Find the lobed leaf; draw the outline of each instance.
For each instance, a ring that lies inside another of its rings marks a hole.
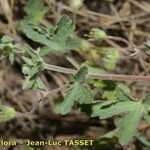
[[[135,136],[138,125],[140,120],[142,116],[143,110],[143,104],[142,106],[141,102],[137,102],[136,105],[133,106],[132,111],[130,111],[120,123],[119,126],[120,135],[119,136],[119,142],[122,144],[127,144],[131,141],[134,136]]]
[[[33,21],[31,22],[36,24],[40,22],[41,22],[42,19],[45,14],[48,10],[48,7],[44,6],[44,4],[42,0],[29,0],[25,7],[24,8],[25,13],[26,11],[27,16],[24,18],[27,20]]]
[[[118,84],[115,89],[116,97],[116,99],[117,97],[119,101],[132,101],[132,98],[128,95],[130,95],[130,91],[129,88],[122,84]]]
[[[56,29],[54,27],[53,31],[54,29],[53,33],[51,32],[45,27],[43,31],[43,27],[38,26],[34,25],[30,22],[26,20],[21,21],[19,24],[19,30],[20,30],[30,39],[34,41],[43,45],[43,48],[41,48],[40,55],[41,56],[43,56],[47,54],[52,51],[57,51],[65,53],[66,52],[79,46],[79,41],[73,38],[71,38],[71,35],[73,35],[75,28],[75,27],[72,23],[72,21],[68,16],[64,15],[60,20]],[[42,29],[42,33],[41,31]]]
[[[98,110],[97,107],[94,106],[93,109],[92,117],[94,117],[98,116],[102,119],[104,119],[112,117],[112,116],[120,114],[125,113],[132,110],[132,109],[136,103],[134,102],[128,101],[124,101],[126,102],[118,102],[107,107],[100,107]]]
[[[89,104],[91,103],[93,99],[93,94],[92,96],[91,90],[84,86],[79,82],[75,82],[71,87],[66,97],[65,96],[63,103],[62,101],[61,110],[61,114],[65,115],[66,114],[70,112],[71,112],[71,110],[75,102],[75,101],[81,104]]]

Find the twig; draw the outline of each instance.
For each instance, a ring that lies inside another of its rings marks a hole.
[[[121,41],[128,45],[130,47],[134,47],[135,49],[135,45],[134,45],[127,40],[123,38],[115,36],[109,36],[111,35],[107,36],[107,38],[112,40]]]
[[[141,9],[149,14],[150,12],[149,8],[144,6],[144,5],[138,2],[139,1],[132,0],[128,0],[128,1]],[[148,3],[147,2],[147,4],[148,4]]]
[[[29,112],[23,113],[17,112],[16,118],[17,117],[26,117],[32,115],[36,110],[40,102],[44,100],[43,99],[49,95],[49,94],[53,94],[53,95],[61,91],[69,85],[70,84],[67,84],[62,87],[49,91],[44,91],[44,93],[42,97],[43,98],[41,98],[35,103],[33,107]]]

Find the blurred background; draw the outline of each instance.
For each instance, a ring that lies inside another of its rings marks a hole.
[[[150,50],[147,49],[144,44],[150,40],[150,0],[42,0],[48,7],[48,11],[43,19],[42,24],[55,26],[62,14],[68,14],[72,19],[76,26],[76,33],[81,42],[81,46],[69,54],[72,57],[80,64],[84,63],[88,64],[91,69],[97,69],[101,72],[125,74],[146,75],[150,75]],[[49,95],[40,103],[35,113],[28,117],[18,118],[12,120],[4,124],[0,124],[0,139],[9,139],[24,140],[28,139],[37,140],[56,139],[54,140],[73,139],[97,139],[102,135],[115,128],[113,121],[110,119],[101,121],[97,118],[92,118],[84,112],[80,113],[76,108],[68,116],[62,116],[57,113],[57,108],[56,103],[63,98],[64,94],[63,92],[54,95]],[[21,84],[23,77],[21,69],[21,63],[17,57],[12,66],[8,61],[4,60],[0,62],[0,98],[3,103],[13,107],[20,112],[27,112],[31,110],[37,100],[41,95],[37,92],[30,90],[23,90]],[[0,0],[0,38],[4,35],[11,35],[17,42],[18,39],[30,43],[32,42],[20,34],[17,29],[16,23],[24,17],[25,13],[23,9],[28,0]],[[126,146],[121,146],[114,140],[96,144],[92,147],[56,147],[51,148],[47,146],[43,147],[34,148],[21,145],[10,147],[11,146],[0,147],[0,150],[33,150],[31,149],[44,150],[76,150],[80,149],[99,150],[103,149],[106,150],[147,150],[149,149],[136,139],[132,143]],[[116,82],[110,82],[98,80],[89,80],[89,82],[97,99],[109,99],[111,91],[114,89]],[[42,73],[42,78],[47,86],[51,90],[60,87],[69,82],[69,77],[63,74],[49,71]],[[132,49],[125,41],[121,40],[109,39],[104,41],[94,42],[87,40],[87,36],[92,28],[98,28],[104,31],[107,35],[119,37],[128,41],[134,46],[135,44],[137,49]],[[149,83],[133,82],[124,82],[131,90],[133,96],[137,98],[142,98],[144,94],[150,92],[150,88]],[[51,54],[45,58],[48,63],[61,66],[70,67],[72,66],[65,60],[65,57],[59,54]],[[139,127],[139,129],[143,134],[146,139],[150,140],[150,125],[143,121]],[[115,60],[115,55],[119,55],[119,59]]]

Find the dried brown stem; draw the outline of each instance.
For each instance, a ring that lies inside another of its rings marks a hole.
[[[68,85],[67,83],[66,85],[65,85],[62,87],[49,91],[43,91],[43,95],[42,98],[41,98],[35,103],[33,107],[29,112],[23,113],[17,112],[16,118],[17,117],[26,117],[32,115],[36,110],[40,102],[44,100],[44,98],[48,96],[49,94],[53,94],[53,95],[65,89]]]

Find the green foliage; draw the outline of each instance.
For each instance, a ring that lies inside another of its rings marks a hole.
[[[113,116],[121,113],[125,113],[129,111],[134,107],[135,103],[136,102],[126,101],[124,102],[117,102],[111,105],[110,104],[105,106],[103,109],[103,106],[100,105],[93,107],[93,113],[92,115],[93,117],[98,116],[102,119],[104,119],[109,118]]]
[[[80,83],[84,81],[87,73],[88,73],[88,68],[85,66],[81,67],[80,69],[74,77],[74,81],[76,82],[80,82]]]
[[[75,28],[76,27],[72,24],[72,20],[68,17],[69,16],[63,15],[60,20],[56,28],[50,28],[38,26],[31,23],[25,20],[20,22],[19,27],[20,30],[29,38],[34,41],[43,45],[42,49],[41,47],[40,55],[42,56],[46,55],[50,52],[52,51],[56,51],[63,52],[64,53],[77,47],[78,47],[79,43],[79,41],[71,37],[71,35],[73,35]]]
[[[43,46],[38,48],[35,50],[30,46],[27,44],[13,44],[13,41],[11,37],[5,36],[1,39],[1,43],[0,48],[3,49],[3,53],[1,59],[5,58],[9,58],[10,61],[13,62],[15,53],[22,53],[21,55],[19,54],[25,63],[22,68],[22,71],[25,77],[24,81],[22,82],[23,84],[23,88],[26,89],[32,88],[33,89],[40,89],[45,90],[47,89],[43,82],[42,81],[39,76],[42,71],[44,68],[43,64],[45,64],[43,60],[43,56],[50,53],[52,51],[60,52],[60,51],[64,53],[68,51],[69,50],[73,49],[79,44],[78,40],[76,40],[71,37],[74,33],[75,27],[72,23],[72,21],[68,16],[64,15],[61,18],[57,26],[58,27],[50,28],[46,27],[37,25],[42,18],[42,15],[38,17],[38,12],[35,13],[35,19],[32,15],[34,10],[37,5],[40,9],[40,11],[43,10],[43,16],[46,9],[43,5],[43,2],[39,1],[32,0],[28,2],[27,6],[25,6],[25,11],[27,15],[24,19],[20,21],[19,26],[19,28],[27,37],[36,42],[43,45]]]
[[[72,108],[75,101],[79,103],[80,104],[90,104],[92,102],[93,98],[93,96],[90,89],[88,87],[84,86],[80,83],[79,82],[75,82],[70,88],[66,97],[65,97],[63,102],[62,103],[61,114],[63,114],[63,115],[68,113],[71,112],[71,108]]]
[[[43,17],[48,10],[48,7],[44,6],[44,4],[42,0],[29,0],[27,4],[24,8],[24,10],[27,15],[25,18],[25,20],[30,21],[35,24],[40,23]]]
[[[60,114],[65,115],[72,111],[71,110],[75,103],[80,105],[87,104],[91,108],[92,106],[92,117],[98,117],[101,119],[105,119],[114,117],[118,119],[115,120],[116,129],[101,137],[101,139],[118,137],[119,142],[122,144],[127,144],[134,138],[132,137],[137,137],[137,128],[141,119],[143,119],[149,123],[150,123],[150,94],[146,95],[143,100],[137,100],[132,97],[128,88],[122,84],[117,84],[109,81],[108,85],[106,81],[94,79],[89,81],[91,87],[97,88],[97,90],[101,89],[102,93],[101,97],[106,100],[99,102],[97,101],[93,101],[94,97],[92,92],[86,81],[86,77],[88,77],[87,73],[97,73],[101,74],[105,73],[105,70],[98,67],[95,67],[87,63],[82,64],[81,67],[76,74],[71,76],[71,84],[62,103],[57,104],[54,109],[56,113],[62,113]],[[24,63],[22,66],[22,72],[24,75],[24,79],[22,83],[24,89],[33,89],[48,90],[43,82],[40,77],[40,75],[44,69],[48,69],[48,66],[58,69],[50,69],[53,71],[61,68],[60,67],[47,64],[44,61],[44,56],[52,52],[57,52],[66,53],[70,50],[77,48],[80,43],[77,39],[74,38],[75,26],[72,21],[68,16],[64,15],[61,17],[58,23],[55,27],[49,27],[42,25],[42,19],[47,11],[48,9],[44,4],[42,0],[29,0],[27,4],[24,8],[26,15],[19,23],[18,30],[31,40],[36,43],[36,50],[26,43],[16,44],[11,37],[5,36],[1,39],[0,44],[0,49],[3,50],[1,59],[5,58],[9,59],[12,64],[16,54],[21,57]],[[114,70],[119,59],[119,54],[116,49],[108,48],[102,59],[103,66],[106,70],[110,71]],[[15,117],[16,113],[14,109],[10,107],[4,106],[0,106],[0,122],[6,122]],[[107,38],[106,33],[100,29],[94,28],[90,33],[89,38],[92,40],[102,40]],[[93,47],[91,43],[83,40],[80,46],[82,50],[86,51],[86,49],[91,50]],[[146,145],[150,145],[140,136],[140,140]],[[149,48],[149,44],[145,45]],[[75,70],[70,70],[73,72]],[[67,68],[63,68],[64,70]]]
[[[55,33],[52,37],[52,38],[55,42],[60,44],[60,46],[63,50],[67,49],[67,50],[71,48],[74,48],[74,45],[76,48],[76,42],[78,42],[73,40],[70,38],[71,34],[72,36],[75,30],[75,26],[72,22],[72,21],[68,16],[64,15],[63,15],[60,20],[57,26],[57,30],[56,28]]]
[[[122,84],[118,84],[116,87],[115,91],[116,97],[118,100],[123,101],[128,101],[126,100],[131,101],[134,99],[132,97],[131,99],[130,93],[130,89],[124,85]]]
[[[136,103],[132,105],[131,104],[132,108],[122,119],[117,126],[119,129],[119,142],[122,144],[128,144],[129,140],[130,142],[134,136],[135,136],[139,122],[142,116],[142,114],[144,110],[144,105],[140,102],[136,102]]]
[[[0,48],[3,49],[3,53],[2,54],[1,59],[6,58],[8,58],[11,63],[12,64],[14,60],[14,56],[16,52],[15,48],[17,47],[12,43],[13,41],[13,39],[11,37],[7,36],[3,36],[0,42]]]
[[[45,85],[41,79],[39,78],[39,74],[43,69],[43,63],[44,63],[42,58],[41,58],[39,54],[40,50],[41,49],[38,49],[35,51],[31,49],[29,49],[26,51],[28,55],[27,55],[28,57],[23,56],[22,59],[23,59],[25,63],[22,68],[22,72],[24,73],[25,77],[24,81],[23,82],[23,89],[30,89],[30,88],[34,89],[38,89],[45,90],[47,89]]]
[[[85,77],[85,76],[87,73],[87,69],[86,67],[82,67],[74,77],[74,83],[71,85],[69,90],[67,94],[62,103],[61,108],[61,114],[63,114],[63,115],[68,113],[72,111],[71,110],[75,102],[75,101],[79,103],[80,104],[88,104],[92,103],[93,98],[93,94],[92,94],[90,89],[88,88],[90,87],[88,87],[82,83],[84,81]]]
[[[12,119],[16,116],[16,112],[12,107],[4,106],[0,106],[0,123],[4,123]]]
[[[122,84],[118,84],[115,88],[116,89],[111,90],[113,89],[109,90],[106,90],[109,88],[105,87],[107,89],[105,90],[104,91],[104,92],[102,96],[104,98],[108,100],[118,100],[116,99],[121,100],[123,101],[124,99],[127,100],[132,100],[129,95],[130,95],[130,91],[128,87]]]
[[[108,100],[116,100],[116,92],[112,91],[105,90],[102,96],[102,98],[106,98]]]
[[[145,102],[144,104],[144,100],[142,101],[134,101],[136,100],[129,98],[131,97],[126,94],[129,92],[128,89],[124,89],[123,87],[119,86],[117,86],[116,89],[116,96],[117,100],[115,101],[108,101],[104,102],[101,104],[96,104],[93,108],[92,118],[93,117],[99,116],[102,119],[110,118],[117,115],[121,115],[122,116],[116,124],[118,131],[117,136],[118,134],[119,140],[119,142],[122,144],[126,144],[130,141],[131,141],[134,136],[135,136],[137,129],[139,123],[141,118],[145,116],[149,117],[148,113],[150,108]]]
[[[74,33],[75,27],[72,22],[72,21],[68,16],[64,15],[61,18],[56,27],[47,27],[39,25],[44,15],[47,11],[47,7],[45,7],[43,1],[39,0],[29,0],[27,4],[24,8],[24,10],[27,14],[24,18],[24,19],[20,21],[18,25],[18,29],[30,39],[35,42],[40,44],[43,45],[35,50],[26,44],[25,49],[25,56],[22,57],[25,63],[22,68],[22,72],[24,73],[25,77],[24,81],[22,82],[23,84],[23,88],[26,89],[32,88],[33,89],[40,89],[45,90],[47,89],[43,82],[42,81],[39,76],[43,69],[44,69],[43,64],[44,64],[43,57],[53,51],[56,52],[62,52],[64,53],[68,51],[77,47],[79,43],[79,41],[71,37]]]
[[[115,141],[117,136],[116,137],[118,130],[116,129],[114,130],[113,130],[101,136],[97,142],[99,143],[97,144],[104,145],[104,144],[107,145],[109,141],[112,143],[112,141]]]

